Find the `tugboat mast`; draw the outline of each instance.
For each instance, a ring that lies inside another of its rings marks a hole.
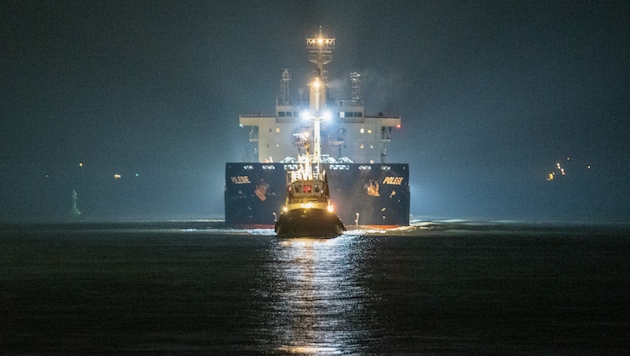
[[[335,43],[335,38],[325,38],[322,31],[322,27],[320,25],[319,35],[315,38],[307,38],[307,49],[309,49],[309,61],[316,64],[317,68],[314,79],[310,84],[310,98],[309,102],[310,114],[314,122],[313,127],[313,163],[317,164],[321,164],[321,139],[320,124],[326,108],[326,73],[324,66],[332,61],[332,53]]]

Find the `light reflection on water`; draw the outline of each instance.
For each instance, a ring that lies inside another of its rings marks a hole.
[[[358,314],[365,309],[364,301],[369,292],[358,283],[357,266],[357,256],[361,255],[364,246],[356,242],[357,237],[349,236],[342,236],[332,239],[278,239],[272,248],[267,270],[274,278],[269,290],[273,313],[268,319],[268,327],[273,330],[275,349],[280,352],[303,354],[338,354],[355,346],[347,345],[348,341],[368,336],[364,328],[357,324]]]

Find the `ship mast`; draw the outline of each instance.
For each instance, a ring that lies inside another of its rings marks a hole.
[[[307,38],[307,48],[309,51],[309,61],[317,65],[317,67],[313,81],[310,84],[309,108],[314,122],[313,129],[313,163],[321,164],[321,142],[320,124],[322,119],[323,113],[326,108],[326,73],[324,66],[332,61],[332,51],[335,45],[335,38],[325,38],[320,25],[319,34],[316,38]]]

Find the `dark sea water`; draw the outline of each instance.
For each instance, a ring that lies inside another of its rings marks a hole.
[[[0,227],[0,349],[2,354],[243,354],[296,355],[507,354],[565,355],[626,354],[630,351],[630,229],[626,226],[448,222],[441,221],[388,231],[354,230],[333,239],[278,239],[271,230],[228,230],[213,222],[116,223],[49,225],[4,225]]]

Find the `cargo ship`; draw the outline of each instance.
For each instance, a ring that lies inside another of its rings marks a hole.
[[[409,166],[405,163],[386,163],[388,146],[396,129],[401,126],[401,118],[381,114],[367,115],[361,93],[361,75],[357,72],[350,73],[351,97],[345,99],[333,98],[329,96],[326,66],[332,61],[332,51],[335,47],[335,38],[325,37],[321,28],[318,35],[306,39],[306,46],[309,52],[309,61],[315,65],[309,86],[307,98],[302,98],[304,91],[299,89],[299,98],[293,99],[290,90],[290,72],[285,69],[281,76],[280,92],[273,115],[240,115],[239,126],[249,131],[249,139],[246,145],[246,158],[244,162],[226,162],[225,181],[225,222],[227,227],[238,228],[274,228],[287,204],[287,190],[291,186],[287,178],[305,166],[299,159],[305,144],[313,150],[309,169],[315,169],[325,175],[331,206],[344,226],[372,225],[384,227],[405,226],[409,224],[410,193],[409,186]]]

